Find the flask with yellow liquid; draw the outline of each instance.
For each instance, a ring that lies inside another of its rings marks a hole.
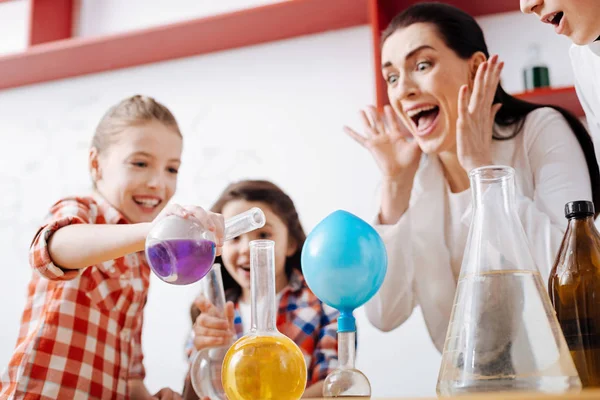
[[[278,331],[276,327],[277,310],[275,288],[274,242],[270,240],[255,240],[250,243],[251,307],[251,330],[231,346],[225,356],[222,368],[222,381],[225,392],[229,400],[297,400],[301,398],[305,389],[307,378],[307,368],[303,353],[293,341]]]

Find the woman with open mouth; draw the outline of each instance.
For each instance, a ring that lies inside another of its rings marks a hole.
[[[566,202],[578,199],[600,201],[600,174],[589,134],[577,118],[562,109],[531,104],[508,95],[499,84],[503,63],[495,56],[490,57],[481,29],[471,16],[452,6],[436,3],[421,3],[408,8],[393,19],[382,38],[382,73],[387,83],[390,104],[382,115],[373,107],[362,114],[365,125],[364,134],[345,128],[348,134],[371,153],[381,171],[383,178],[380,208],[376,225],[386,244],[389,260],[387,275],[381,289],[365,307],[368,318],[379,330],[390,331],[403,324],[416,306],[420,306],[433,343],[440,352],[443,348],[469,228],[471,193],[468,172],[475,168],[492,165],[506,165],[514,168],[519,216],[530,243],[534,260],[545,282],[566,228],[563,211]]]

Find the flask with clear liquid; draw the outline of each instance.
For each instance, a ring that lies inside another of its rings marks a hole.
[[[251,330],[233,344],[226,353],[222,368],[222,382],[228,400],[297,400],[302,397],[307,383],[307,368],[305,359],[301,350],[293,341],[278,331],[276,326],[277,310],[275,287],[275,275],[274,242],[270,240],[255,240],[250,242],[251,313]]]
[[[528,246],[528,241],[517,214],[515,195],[514,168],[502,166],[487,166],[470,171],[473,214],[444,347],[437,386],[437,395],[448,396],[478,392],[511,391],[524,391],[558,393],[581,390],[581,383],[540,274],[535,264]]]
[[[565,204],[565,216],[568,220],[568,226],[549,278],[548,287],[551,299],[568,346],[582,382],[583,387],[600,387],[600,234],[596,228],[594,221],[595,210],[592,201],[574,201]]]
[[[190,369],[190,377],[193,389],[200,399],[207,397],[211,400],[227,400],[223,387],[221,377],[222,364],[226,353],[233,341],[233,338],[223,345],[204,349],[196,353],[192,361]],[[203,294],[207,300],[211,302],[218,312],[225,318],[225,296],[221,272],[221,265],[216,262],[205,277],[200,281]]]
[[[173,215],[161,220],[153,227],[146,239],[145,248],[146,258],[151,269],[155,275],[165,282],[176,285],[186,285],[197,282],[209,272],[215,259],[216,251],[215,237],[212,232],[192,220]],[[264,214],[260,208],[255,207],[225,221],[224,241],[226,241],[264,226],[266,219]]]

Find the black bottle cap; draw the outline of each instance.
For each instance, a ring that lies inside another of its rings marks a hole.
[[[569,202],[565,205],[565,217],[569,219],[572,218],[581,218],[595,215],[594,205],[592,201],[573,201]]]

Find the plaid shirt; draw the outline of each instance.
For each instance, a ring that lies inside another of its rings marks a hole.
[[[52,206],[48,220],[36,234],[30,249],[30,263],[35,271],[29,284],[26,304],[16,347],[8,366],[0,378],[0,398],[51,399],[85,399],[89,398],[124,399],[128,397],[128,380],[145,378],[141,346],[142,312],[147,296],[150,273],[143,252],[137,253],[80,270],[65,270],[54,265],[48,252],[48,240],[58,229],[71,224],[123,224],[128,222],[119,212],[98,196],[68,198],[61,200]]]
[[[279,331],[294,341],[303,352],[307,366],[307,386],[326,378],[328,374],[337,368],[338,364],[337,345],[337,320],[339,312],[333,308],[321,302],[308,287],[300,271],[294,270],[287,286],[283,291],[280,299],[276,325]],[[238,339],[244,335],[243,327],[238,305],[236,302],[234,324]],[[186,354],[190,360],[195,353],[192,332],[185,346]]]

